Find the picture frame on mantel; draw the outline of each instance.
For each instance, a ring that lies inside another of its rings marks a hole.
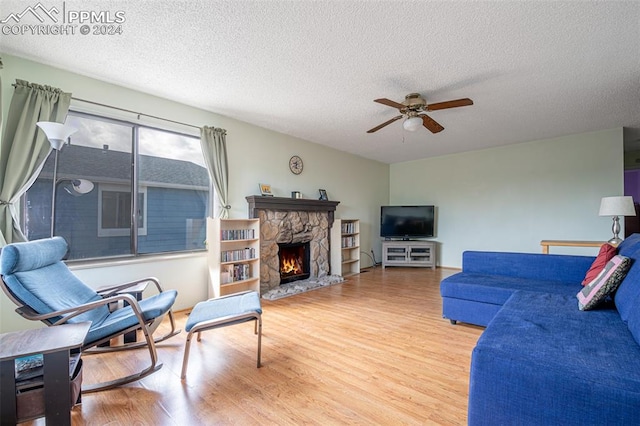
[[[319,189],[319,200],[326,201],[328,201],[328,198],[327,193],[325,189]]]
[[[273,194],[271,190],[271,186],[268,184],[259,183],[258,185],[259,185],[260,192],[262,196],[273,196]]]

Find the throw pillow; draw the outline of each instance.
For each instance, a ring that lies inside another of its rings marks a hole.
[[[589,310],[594,308],[604,301],[614,293],[624,278],[631,264],[631,259],[627,257],[616,255],[608,262],[598,276],[588,284],[577,294],[578,304],[580,310]]]
[[[585,277],[582,282],[582,286],[585,286],[594,280],[600,273],[604,268],[608,261],[612,259],[617,253],[617,248],[609,244],[602,245],[598,254],[596,258],[587,272]]]

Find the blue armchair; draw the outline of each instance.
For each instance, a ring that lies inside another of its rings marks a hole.
[[[157,279],[149,278],[104,289],[99,293],[89,287],[77,278],[62,261],[68,250],[68,245],[61,236],[45,239],[7,245],[0,251],[0,285],[5,294],[19,307],[15,310],[26,319],[40,321],[50,326],[68,323],[91,321],[91,326],[82,347],[83,351],[92,348],[102,351],[147,347],[152,364],[138,373],[108,381],[83,387],[84,393],[108,389],[138,380],[160,369],[162,364],[158,362],[155,343],[178,334],[171,309],[178,293],[174,290],[163,291]],[[144,333],[144,341],[106,348],[97,347],[117,336],[139,329]],[[126,293],[126,289],[145,281],[153,283],[158,293],[140,301]],[[171,323],[171,331],[154,340],[152,334],[167,313]]]

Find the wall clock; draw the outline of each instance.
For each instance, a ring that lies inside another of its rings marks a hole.
[[[292,173],[299,175],[303,170],[303,162],[300,156],[295,155],[290,158],[289,163],[289,167]]]

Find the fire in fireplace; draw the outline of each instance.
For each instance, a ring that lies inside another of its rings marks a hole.
[[[279,244],[280,284],[284,284],[290,282],[305,279],[310,276],[309,255],[309,242],[305,243]]]

